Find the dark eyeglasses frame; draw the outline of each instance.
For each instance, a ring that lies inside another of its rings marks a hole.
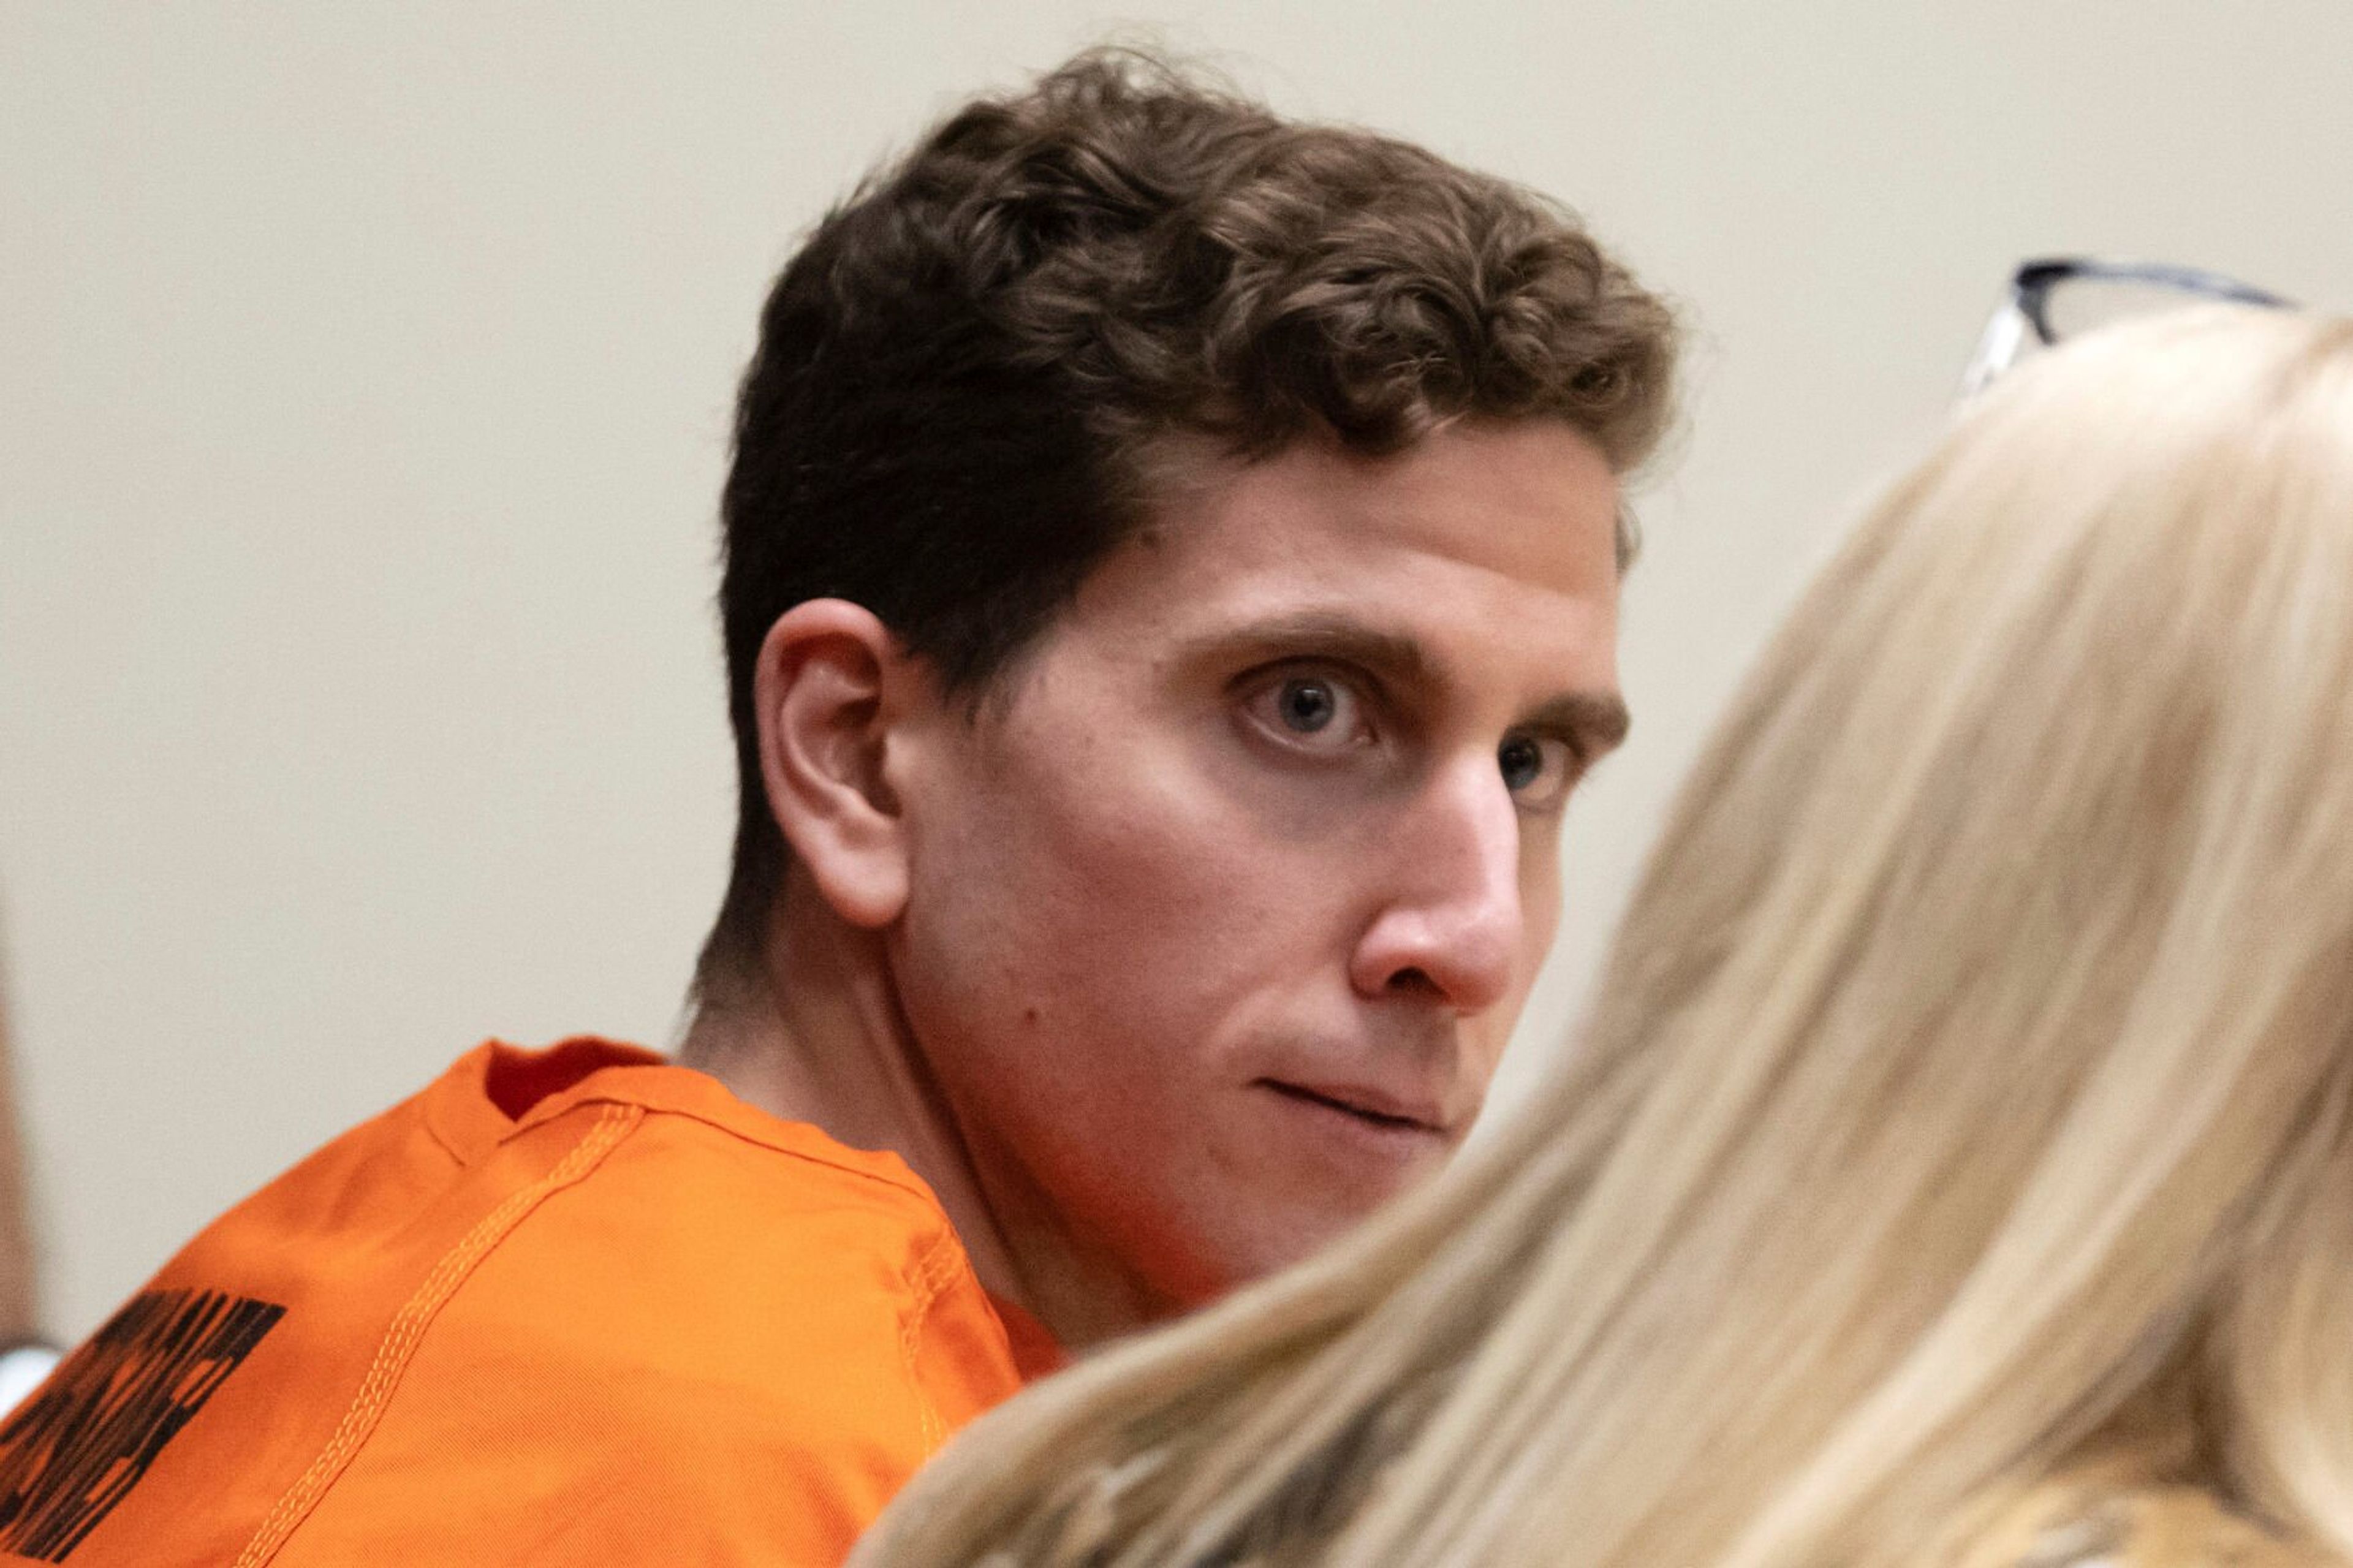
[[[2292,300],[2218,273],[2168,264],[2109,261],[2087,258],[2043,258],[2023,261],[2012,273],[2004,299],[1989,321],[1964,380],[1964,397],[1979,391],[2015,361],[2018,346],[2014,324],[2021,320],[2042,347],[2055,346],[2061,336],[2049,319],[2049,299],[2057,286],[2071,279],[2088,279],[2147,284],[2205,299],[2273,308],[2293,308]]]

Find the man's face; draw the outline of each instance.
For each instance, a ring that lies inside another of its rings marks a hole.
[[[902,1004],[1000,1221],[1049,1232],[1126,1272],[1154,1300],[1182,1308],[1300,1258],[1441,1164],[1468,1130],[1556,923],[1560,818],[1572,784],[1624,729],[1615,675],[1617,484],[1597,448],[1564,425],[1450,426],[1394,458],[1371,461],[1306,444],[1252,466],[1219,465],[1175,495],[1098,569],[969,726],[944,719],[903,773],[911,882],[905,913],[888,938]]]

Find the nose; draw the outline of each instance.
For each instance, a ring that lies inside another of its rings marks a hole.
[[[1470,758],[1436,774],[1383,847],[1391,889],[1358,942],[1351,963],[1351,984],[1366,998],[1404,995],[1427,996],[1467,1016],[1493,1006],[1509,994],[1522,945],[1525,918],[1520,888],[1520,826],[1518,813],[1492,755]]]

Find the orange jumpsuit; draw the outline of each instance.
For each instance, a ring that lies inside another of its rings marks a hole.
[[[895,1155],[859,1152],[744,1105],[712,1079],[627,1047],[580,1038],[533,1055],[492,1043],[470,1053],[422,1093],[332,1142],[205,1229],[0,1427],[0,1561],[69,1563],[75,1568],[375,1564],[833,1564],[916,1467],[955,1429],[1057,1359],[1041,1330],[984,1294],[937,1199]]]

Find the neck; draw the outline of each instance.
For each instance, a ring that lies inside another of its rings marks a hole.
[[[808,1122],[848,1147],[896,1153],[927,1184],[944,1209],[985,1289],[1039,1320],[1066,1349],[1080,1349],[1166,1314],[1127,1274],[1051,1223],[1052,1210],[1016,1180],[989,1181],[900,1007],[882,934],[843,922],[797,867],[790,872],[755,961],[711,981],[678,1051],[679,1060],[717,1079],[740,1100],[781,1119]]]

